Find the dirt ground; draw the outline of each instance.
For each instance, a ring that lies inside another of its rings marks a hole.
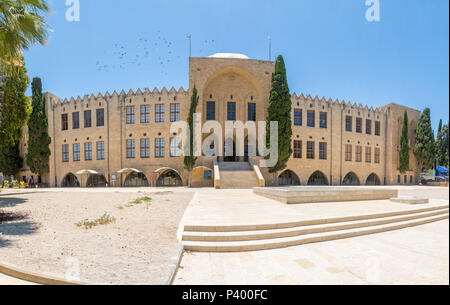
[[[0,221],[0,262],[11,264],[26,270],[89,283],[110,284],[164,284],[170,275],[174,258],[178,254],[177,231],[179,223],[189,202],[194,193],[184,189],[175,191],[131,190],[127,192],[109,191],[78,191],[64,190],[53,192],[42,191],[33,193],[20,191],[12,192],[8,191],[0,193],[0,210],[18,218],[11,220]],[[111,223],[97,226],[88,229],[75,225],[85,220],[93,221],[102,217],[106,213],[116,221]],[[151,203],[130,204],[133,200],[147,196],[151,198]]]

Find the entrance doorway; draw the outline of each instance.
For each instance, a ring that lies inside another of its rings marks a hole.
[[[224,162],[238,162],[239,160],[239,159],[236,155],[236,146],[235,142],[231,139],[227,139],[225,142],[225,149],[224,158]],[[231,153],[232,150],[232,155],[228,156],[227,157],[227,152]]]

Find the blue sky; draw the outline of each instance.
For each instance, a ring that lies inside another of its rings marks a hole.
[[[49,42],[44,46],[36,46],[24,53],[30,77],[38,76],[42,78],[45,90],[63,98],[93,93],[155,87],[188,87],[188,42],[185,34],[192,34],[192,56],[203,57],[218,52],[243,53],[254,59],[268,59],[268,35],[273,39],[273,55],[282,54],[285,58],[291,92],[303,93],[365,104],[375,107],[394,102],[422,110],[426,107],[431,107],[433,124],[436,130],[440,117],[447,123],[449,116],[449,0],[380,0],[380,22],[368,22],[365,17],[367,7],[364,0],[178,0],[130,0],[126,1],[96,0],[80,0],[80,22],[67,22],[65,0],[51,0],[52,13],[47,18],[53,30]]]

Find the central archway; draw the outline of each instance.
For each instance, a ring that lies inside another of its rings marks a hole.
[[[131,172],[127,177],[124,184],[125,187],[145,187],[149,186],[149,183],[147,177],[142,173]]]
[[[356,174],[354,172],[350,172],[345,176],[343,180],[342,185],[360,185],[360,181]]]
[[[318,171],[315,171],[310,177],[308,181],[308,185],[318,185],[316,186],[323,185],[329,185],[326,177],[322,172]]]
[[[182,186],[183,184],[182,180],[180,176],[176,171],[171,169],[167,169],[159,175],[159,177],[157,181],[157,186],[163,187],[174,186]]]
[[[287,170],[280,174],[280,175],[278,179],[278,184],[281,186],[299,186],[300,184],[300,180],[296,174],[292,171],[291,170]]]
[[[70,173],[64,177],[62,184],[62,187],[68,187],[66,188],[76,187],[80,187],[80,184],[77,178],[74,174]]]

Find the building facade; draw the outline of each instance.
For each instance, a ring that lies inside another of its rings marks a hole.
[[[191,176],[184,168],[179,133],[169,133],[172,123],[187,120],[192,89],[195,85],[199,93],[199,104],[197,110],[202,116],[202,122],[217,121],[224,128],[226,121],[265,121],[269,99],[274,62],[270,61],[253,60],[238,54],[217,54],[207,58],[190,58],[189,73],[189,89],[175,89],[124,91],[73,98],[64,100],[50,93],[44,94],[49,124],[49,134],[52,139],[51,145],[50,172],[38,180],[52,187],[89,186],[163,186],[187,185],[190,176],[192,186],[213,186],[215,178],[215,162],[258,161],[259,157],[252,157],[255,148],[246,144],[244,157],[200,157]],[[375,109],[342,101],[292,94],[293,153],[286,170],[279,174],[278,183],[288,185],[317,185],[416,184],[419,180],[419,170],[411,149],[410,171],[402,174],[398,171],[400,138],[404,112],[407,111],[409,119],[410,147],[414,146],[415,130],[421,112],[401,105],[391,104]],[[266,169],[260,168],[266,185],[272,185],[274,176]],[[19,175],[27,181],[32,173],[25,167]],[[235,138],[224,138],[226,145],[235,145]],[[26,136],[21,146],[21,154],[26,154]]]

